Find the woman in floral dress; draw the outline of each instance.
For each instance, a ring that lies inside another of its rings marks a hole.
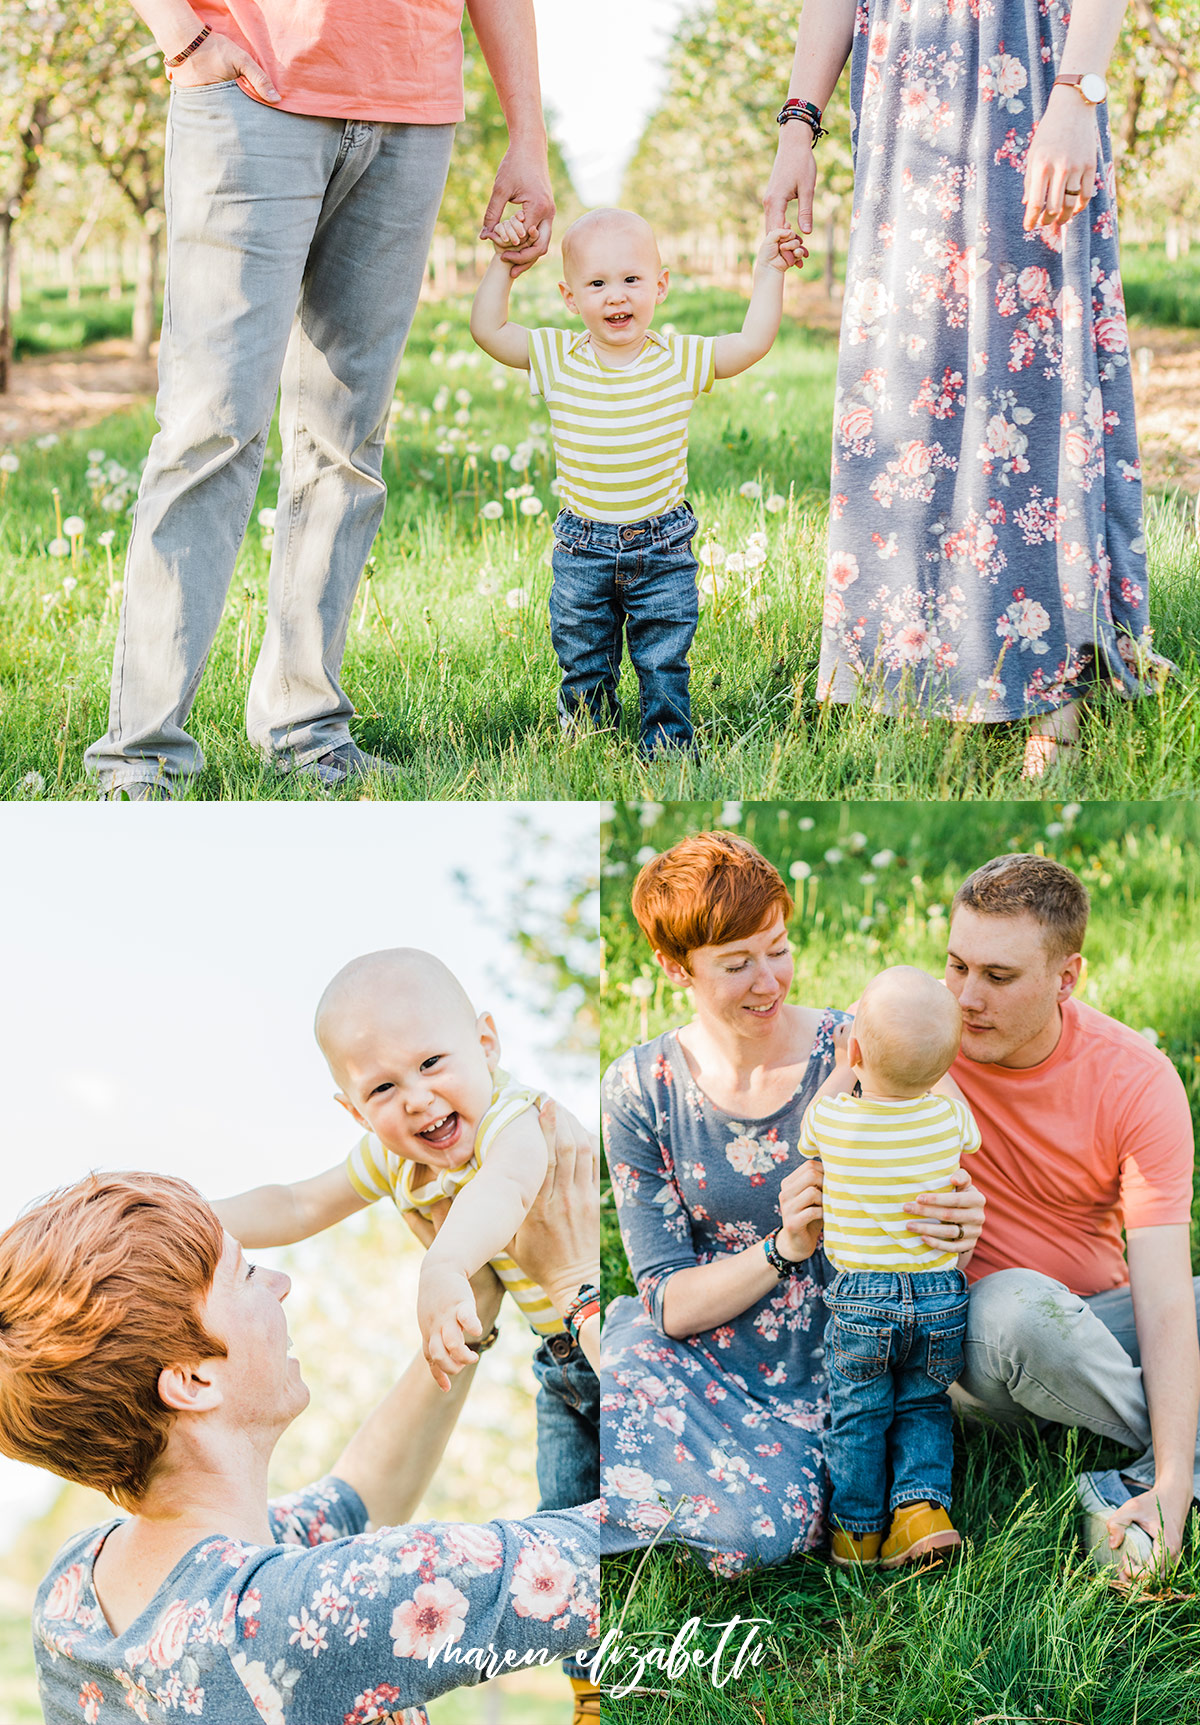
[[[1078,731],[1077,702],[1091,683],[1106,682],[1130,698],[1148,692],[1164,664],[1151,654],[1145,545],[1127,330],[1118,267],[1114,173],[1106,107],[1097,105],[1125,0],[860,0],[805,0],[790,93],[824,108],[850,51],[855,188],[835,413],[830,533],[819,693],[840,703],[864,699],[891,711],[910,705],[964,721],[1032,720],[1025,774],[1036,778]],[[809,231],[816,168],[809,125],[786,121],[765,202],[768,226],[780,226],[787,201],[798,197],[798,226]],[[1054,85],[1059,74],[1090,75],[1084,83]]]
[[[753,847],[723,832],[688,838],[644,867],[634,887],[634,912],[670,981],[691,993],[693,1021],[631,1050],[612,1064],[603,1083],[603,1128],[623,1240],[640,1297],[613,1300],[605,1315],[601,1364],[601,1456],[609,1535],[683,1539],[719,1574],[774,1563],[821,1541],[827,1489],[820,1442],[827,1415],[821,1289],[832,1273],[817,1245],[821,1221],[819,1164],[799,1161],[795,1148],[803,1112],[834,1063],[836,1027],[847,1015],[786,1004],[794,969],[785,925],[794,908],[781,876]],[[965,1251],[982,1227],[982,1205],[964,1173],[960,1190],[926,1210],[921,1232]],[[766,1257],[772,1242],[784,1271]]]
[[[425,1700],[496,1672],[489,1659],[546,1663],[579,1653],[596,1631],[603,1504],[481,1525],[407,1524],[454,1425],[473,1367],[443,1396],[420,1356],[342,1452],[330,1477],[268,1505],[265,1479],[274,1442],[309,1399],[286,1333],[287,1276],[247,1263],[205,1202],[185,1183],[162,1175],[97,1175],[42,1202],[0,1236],[0,1442],[6,1452],[102,1490],[131,1512],[70,1539],[37,1592],[33,1637],[47,1725],[105,1725],[197,1719],[234,1725],[425,1725]],[[564,1255],[554,1255],[554,1217],[541,1217],[540,1257],[518,1245],[522,1266],[551,1289]],[[473,1282],[483,1325],[493,1323],[502,1290],[488,1270]]]

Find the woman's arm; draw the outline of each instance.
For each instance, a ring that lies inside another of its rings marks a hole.
[[[1024,194],[1026,231],[1038,226],[1063,225],[1084,209],[1094,193],[1099,152],[1097,110],[1072,86],[1054,86],[1034,132],[1026,160]],[[1055,74],[1106,73],[1126,8],[1126,0],[1075,0],[1060,65]],[[1067,197],[1068,187],[1077,195]]]
[[[834,90],[851,49],[855,25],[856,0],[804,0],[787,96],[811,103],[824,110]],[[813,132],[803,121],[791,120],[780,126],[777,154],[763,202],[767,231],[785,227],[787,207],[794,198],[797,203],[797,226],[802,234],[811,232],[816,169]]]

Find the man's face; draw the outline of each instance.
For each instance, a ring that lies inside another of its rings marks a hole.
[[[1028,913],[1012,917],[985,916],[962,906],[952,915],[944,980],[959,1002],[963,1018],[962,1054],[975,1062],[1016,1067],[1032,1066],[1047,1058],[1057,1044],[1061,1026],[1059,1009],[1077,984],[1081,965],[1079,954],[1066,958],[1049,954],[1043,927]]]

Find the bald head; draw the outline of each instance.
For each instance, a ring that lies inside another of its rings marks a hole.
[[[924,1091],[944,1075],[959,1052],[962,1032],[961,1015],[957,1000],[944,985],[914,966],[895,966],[881,972],[866,986],[856,1008],[852,1034],[859,1044],[864,1062],[879,1078],[901,1090]]]
[[[346,1058],[365,1041],[373,1041],[386,1023],[415,1016],[430,1024],[455,1024],[473,1031],[477,1013],[457,978],[439,958],[418,948],[395,948],[363,955],[344,966],[327,985],[318,1004],[314,1027],[317,1040],[335,1076],[344,1083]]]
[[[624,253],[653,264],[648,273],[657,277],[662,267],[653,229],[645,219],[635,213],[612,207],[601,207],[584,214],[568,227],[560,241],[564,272],[569,282],[585,279],[594,274],[624,273]]]

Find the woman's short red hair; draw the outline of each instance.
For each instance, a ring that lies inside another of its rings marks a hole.
[[[159,1397],[158,1377],[163,1367],[225,1356],[226,1348],[205,1331],[199,1315],[223,1251],[225,1233],[211,1208],[188,1182],[168,1176],[137,1172],[93,1175],[38,1202],[0,1236],[0,1451],[99,1490],[128,1510],[137,1507],[164,1449],[173,1416]]]
[[[751,844],[726,832],[704,832],[684,839],[643,867],[633,886],[632,901],[634,916],[653,949],[683,965],[695,949],[745,938],[761,929],[773,912],[788,920],[794,912],[794,901],[777,869]]]

